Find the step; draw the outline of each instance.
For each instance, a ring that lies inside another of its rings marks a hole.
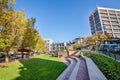
[[[71,66],[72,68],[75,62],[73,59],[69,58],[68,59],[70,62],[69,66],[66,68],[56,80],[62,80],[65,78],[65,74],[66,76],[69,72],[71,68]]]
[[[86,58],[87,70],[88,68],[89,79],[92,80],[107,80],[107,79],[100,70],[97,66],[92,60],[91,58],[87,58],[86,56],[85,60]]]
[[[75,58],[77,61],[77,63],[72,72],[68,80],[76,80],[78,71],[79,69],[80,63],[80,59],[76,57],[72,57]]]
[[[65,59],[64,62],[68,67],[70,64],[71,63],[69,59]]]

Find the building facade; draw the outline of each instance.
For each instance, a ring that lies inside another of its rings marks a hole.
[[[62,51],[66,50],[66,45],[67,47],[66,43],[62,42],[64,43],[58,43],[60,42],[56,43],[53,43],[52,46],[52,50],[55,51]]]
[[[91,31],[92,35],[98,32],[100,32],[106,34],[112,34],[112,35],[115,39],[116,37],[120,38],[120,9],[105,8],[103,7],[97,7],[96,10],[92,11],[94,12],[90,14],[89,19]]]
[[[80,44],[82,43],[82,37],[80,37],[73,39],[70,43],[71,45]]]
[[[51,39],[44,39],[46,47],[46,51],[48,52],[52,50],[52,46],[53,40]]]

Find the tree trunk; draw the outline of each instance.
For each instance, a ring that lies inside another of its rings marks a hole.
[[[69,51],[67,49],[67,57],[69,57]]]
[[[9,56],[8,52],[6,52],[5,57],[5,62],[9,62]]]
[[[23,51],[22,54],[22,61],[24,57]]]

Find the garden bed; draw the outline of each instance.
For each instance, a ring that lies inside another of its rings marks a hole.
[[[110,58],[106,57],[102,55],[89,53],[84,53],[84,55],[91,58],[103,73],[107,78],[109,80],[120,80],[120,62],[118,62]]]

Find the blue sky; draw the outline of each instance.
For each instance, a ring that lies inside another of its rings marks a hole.
[[[116,8],[120,9],[120,0],[16,0],[16,10],[20,10],[24,9],[27,15],[27,17],[35,17],[37,21],[36,22],[37,29],[38,29],[41,34],[42,37],[45,38],[50,38],[54,40],[55,42],[59,41],[60,42],[67,42],[77,37],[84,37],[89,36],[91,35],[89,22],[88,18],[90,14],[97,6],[100,7]]]

